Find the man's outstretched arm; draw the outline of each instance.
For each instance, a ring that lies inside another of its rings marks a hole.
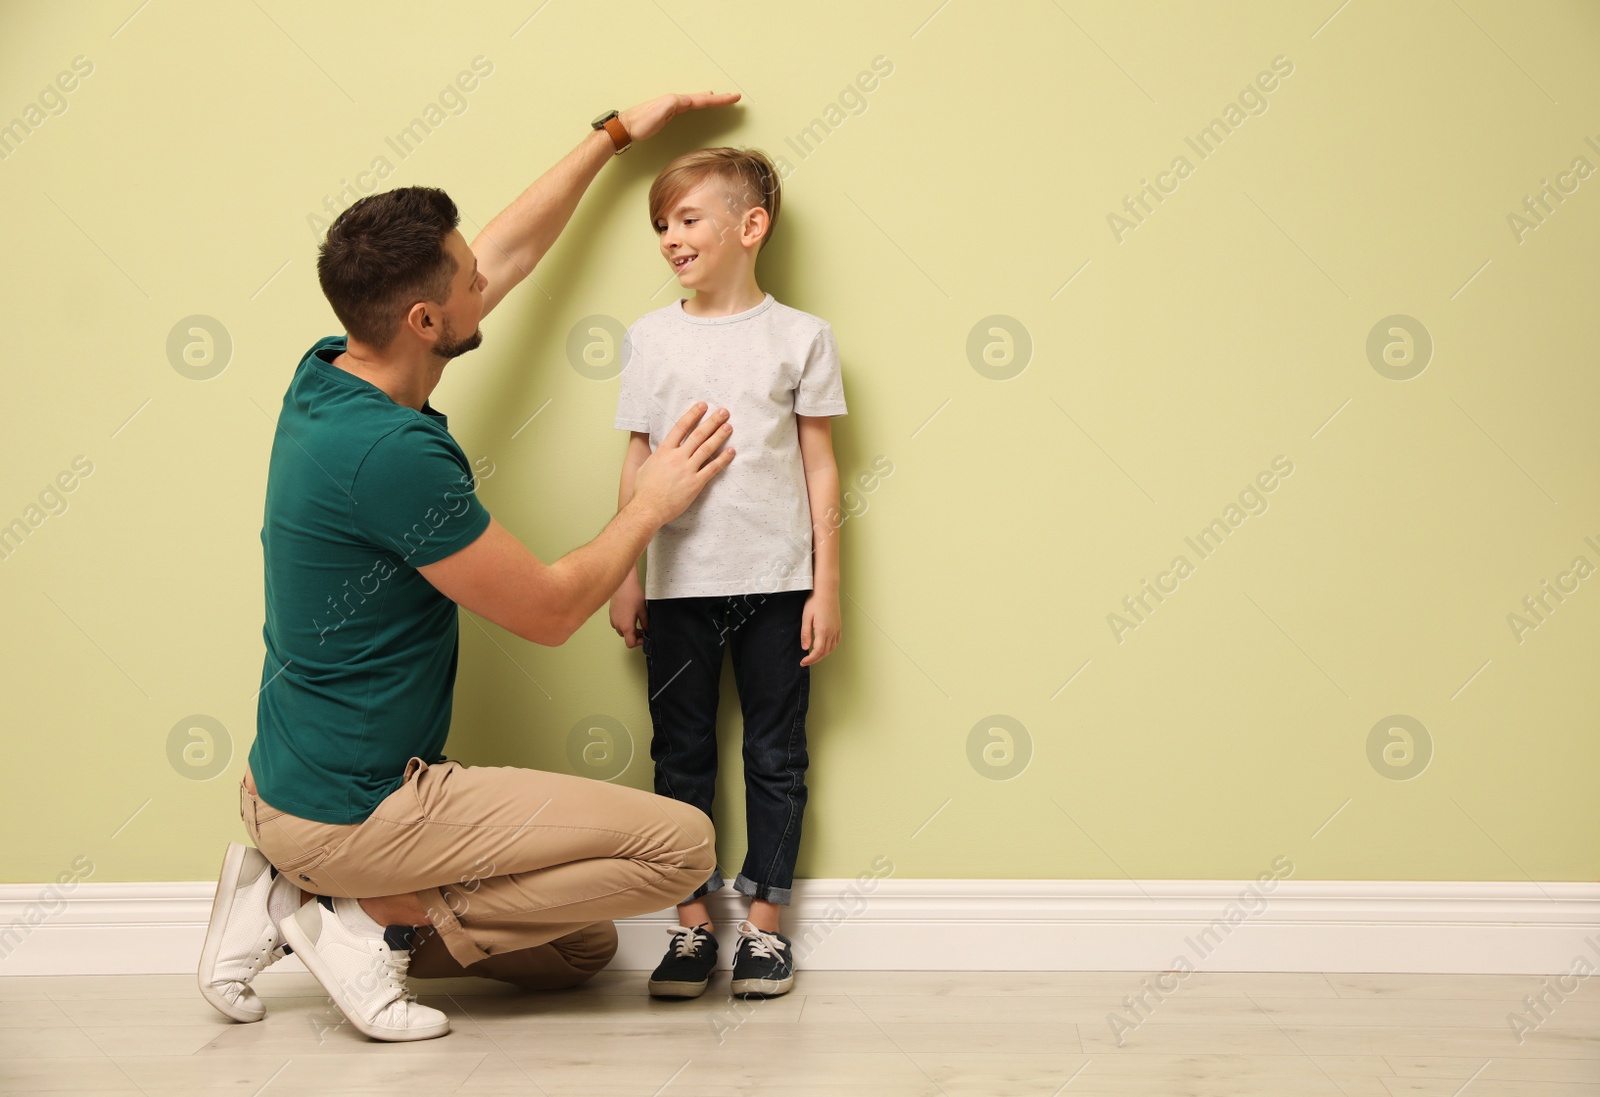
[[[564,230],[581,197],[606,161],[616,154],[613,141],[604,130],[592,130],[570,153],[531,184],[514,202],[489,222],[470,245],[488,282],[484,292],[485,316],[536,266]],[[669,94],[625,110],[618,116],[635,144],[654,135],[676,114],[689,110],[730,104],[741,98],[738,93]]]
[[[634,568],[656,530],[689,507],[708,481],[730,463],[736,451],[724,443],[732,436],[726,408],[711,413],[703,401],[690,408],[664,436],[662,444],[637,468],[634,495],[595,539],[546,566],[495,521],[470,544],[447,557],[416,569],[439,591],[464,608],[532,642],[553,646],[563,644],[619,587],[627,569]]]

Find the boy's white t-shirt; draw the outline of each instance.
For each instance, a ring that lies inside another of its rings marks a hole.
[[[661,528],[651,541],[647,557],[646,598],[662,598],[779,592],[812,587],[812,525],[796,417],[846,415],[839,354],[831,326],[820,318],[781,304],[768,292],[761,304],[739,314],[700,318],[683,311],[682,300],[642,316],[627,330],[615,428],[649,433],[653,452],[671,427],[697,401],[706,401],[708,414],[720,407],[729,408],[734,456],[681,515]]]

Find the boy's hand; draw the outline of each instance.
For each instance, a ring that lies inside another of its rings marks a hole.
[[[809,666],[827,656],[838,644],[841,632],[841,614],[838,594],[814,591],[804,602],[801,631],[801,645],[810,652],[801,660],[800,666]]]
[[[631,649],[643,642],[638,630],[648,628],[646,600],[636,570],[631,572],[611,598],[609,616],[611,625],[625,641],[626,646]]]
[[[731,104],[741,98],[740,93],[708,93],[680,94],[667,94],[620,112],[619,119],[633,141],[642,141],[658,133],[674,115],[690,110]]]

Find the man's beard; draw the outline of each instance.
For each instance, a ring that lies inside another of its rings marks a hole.
[[[470,337],[457,341],[447,318],[443,322],[443,331],[433,351],[435,355],[445,359],[454,358],[477,348],[482,342],[481,326]]]

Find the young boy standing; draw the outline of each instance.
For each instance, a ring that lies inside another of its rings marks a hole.
[[[827,321],[779,303],[756,284],[755,264],[779,217],[780,183],[771,161],[759,151],[723,147],[690,152],[669,163],[650,188],[649,211],[663,257],[694,296],[644,315],[630,329],[614,427],[632,432],[622,469],[618,506],[632,498],[634,473],[670,429],[669,410],[701,400],[729,410],[731,462],[679,518],[663,526],[648,546],[645,588],[633,570],[611,600],[610,621],[629,648],[642,644],[646,656],[656,793],[693,804],[711,815],[717,765],[716,716],[725,648],[731,650],[742,715],[748,851],[733,887],[751,900],[747,919],[740,921],[730,989],[739,997],[765,997],[786,993],[794,983],[793,943],[779,931],[781,908],[789,904],[807,791],[806,719],[810,667],[831,652],[839,641],[839,482],[828,417],[846,414],[838,349]],[[725,884],[719,869],[679,905],[680,924],[648,987],[658,997],[695,997],[705,990],[719,947],[704,896]]]

